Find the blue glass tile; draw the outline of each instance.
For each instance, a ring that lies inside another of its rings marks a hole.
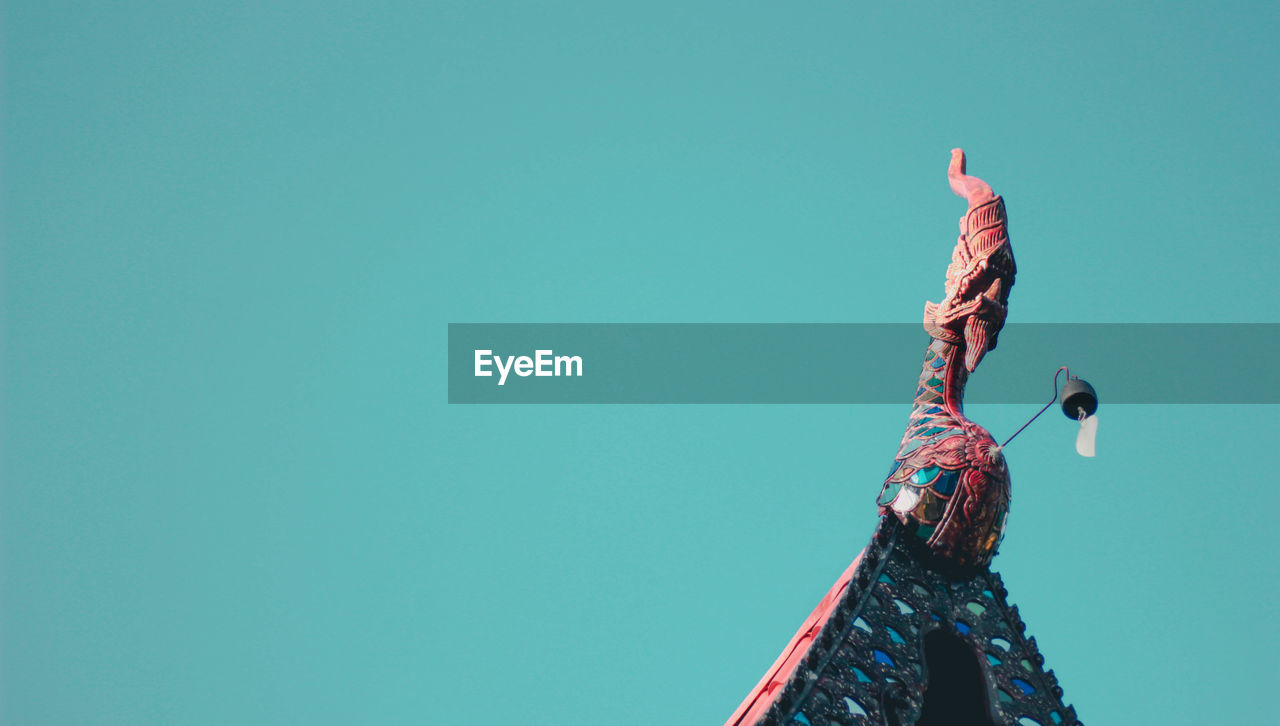
[[[902,644],[906,644],[905,640],[896,630],[891,627],[886,627],[886,631],[887,631],[892,641],[898,643]]]
[[[894,584],[894,581],[891,576],[886,573],[883,573],[878,577],[878,581],[889,584]]]
[[[809,720],[802,712],[798,712],[793,716],[793,721],[797,723],[803,724],[806,726],[811,726],[811,722]]]
[[[939,494],[946,496],[950,496],[954,493],[960,474],[960,470],[952,470],[950,471],[945,471],[935,482],[932,486],[933,490]]]
[[[1002,665],[1002,660],[987,652],[986,657],[989,663],[994,666]]]
[[[921,485],[927,484],[937,476],[940,470],[938,466],[931,466],[918,470],[911,475],[910,479],[914,484]]]
[[[933,406],[928,408],[923,412],[926,414],[933,415],[940,414],[944,411],[941,407]]]
[[[961,633],[967,635],[970,631],[970,626],[962,621],[956,621],[956,629]]]
[[[872,633],[872,630],[868,623],[861,617],[857,617],[853,623],[855,627],[868,633]]]
[[[895,459],[892,463],[888,474],[885,479],[891,478],[898,470],[901,466],[902,462]]]
[[[1064,721],[1061,716],[1057,711],[1050,712],[1050,716],[1054,724],[1060,724]]]
[[[862,682],[871,682],[871,678],[867,676],[867,674],[860,669],[854,666],[853,670],[857,681]]]
[[[1034,687],[1026,681],[1015,678],[1012,681],[1013,685],[1020,689],[1025,694],[1031,694],[1035,692]]]
[[[890,657],[889,655],[880,650],[876,649],[873,652],[875,661],[892,667],[896,667],[896,665]]]
[[[945,365],[946,359],[942,357],[936,357],[930,364],[931,368],[936,369],[940,368]]]
[[[994,599],[994,595],[991,590],[983,590],[983,595],[984,595],[989,598]]]

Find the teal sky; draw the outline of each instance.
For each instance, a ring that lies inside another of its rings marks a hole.
[[[1020,272],[1010,314],[1018,322],[1277,322],[1280,16],[1274,3],[549,3],[8,3],[3,10],[3,484],[0,513],[0,722],[17,726],[208,724],[721,724],[872,532],[876,492],[909,413],[904,406],[447,406],[447,322],[912,322],[940,291],[963,203],[946,189],[948,150],[965,146],[972,170],[1006,197]],[[1271,682],[1280,670],[1280,538],[1270,516],[1280,504],[1269,466],[1276,406],[1110,406],[1103,390],[1098,459],[1074,456],[1071,425],[1056,415],[1029,429],[1009,450],[1015,492],[1008,536],[995,566],[1086,723],[1265,723],[1273,720]],[[973,406],[968,413],[999,436],[1016,428],[1035,407]]]

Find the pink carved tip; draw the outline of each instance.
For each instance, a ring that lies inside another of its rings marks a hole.
[[[948,178],[952,191],[957,195],[967,200],[971,207],[992,200],[994,195],[989,185],[983,179],[966,175],[966,167],[967,159],[963,149],[957,148],[951,151],[951,159],[948,171]]]

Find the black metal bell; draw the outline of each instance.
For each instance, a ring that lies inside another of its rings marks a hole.
[[[1064,386],[1061,395],[1063,412],[1069,419],[1076,420],[1080,418],[1079,411],[1083,409],[1085,416],[1092,416],[1098,409],[1098,400],[1094,388],[1087,382],[1071,375]]]

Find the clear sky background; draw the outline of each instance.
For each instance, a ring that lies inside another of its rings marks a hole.
[[[207,724],[720,724],[871,534],[878,486],[905,424],[916,369],[902,371],[903,406],[448,406],[444,349],[448,322],[914,322],[940,290],[963,203],[946,188],[948,150],[964,145],[973,171],[1006,196],[1020,272],[1010,319],[1019,322],[1277,322],[1280,19],[1275,3],[762,3],[196,2],[99,4],[11,2],[3,9],[4,459],[0,543],[0,722],[17,726]],[[1076,457],[1071,424],[1052,414],[1009,448],[1015,496],[1007,539],[995,565],[1084,721],[1095,724],[1272,723],[1280,625],[1274,406],[1112,406],[1104,389],[1098,458]],[[971,406],[969,413],[1001,437],[1032,414],[1034,406]]]

